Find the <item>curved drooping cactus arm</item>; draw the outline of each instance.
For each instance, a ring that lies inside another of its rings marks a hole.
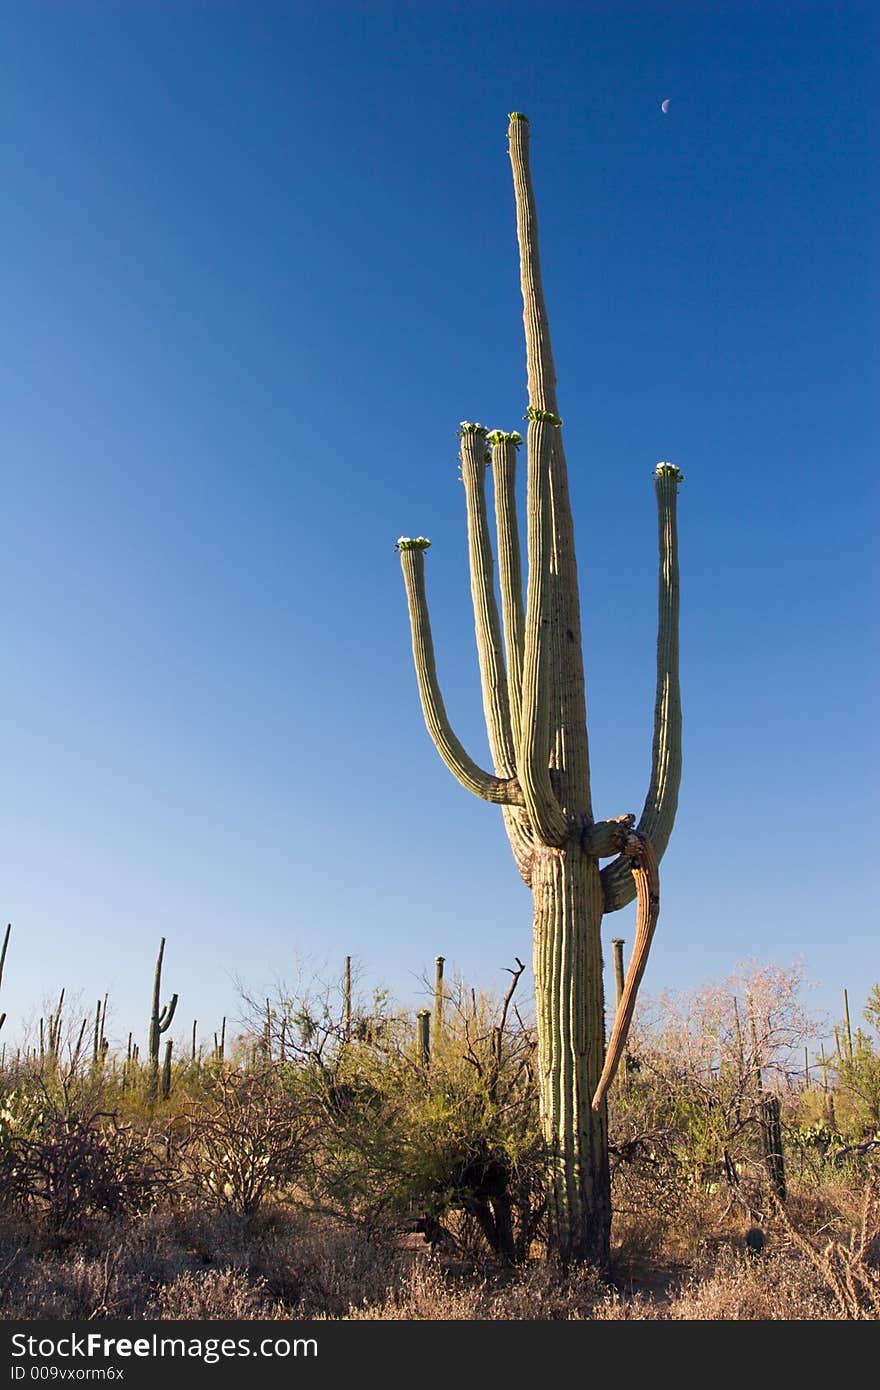
[[[553,446],[552,433],[559,428],[558,417],[530,407],[528,433],[528,576],[523,666],[521,743],[517,766],[529,818],[536,833],[545,844],[558,846],[564,843],[570,828],[551,784],[549,765],[551,734],[551,663],[554,655],[550,638],[552,533],[550,509],[550,454]]]
[[[459,431],[461,442],[461,472],[466,498],[470,580],[484,713],[493,765],[497,774],[508,778],[516,774],[516,748],[513,741],[507,676],[504,661],[500,623],[494,589],[494,562],[489,531],[485,486],[487,459],[487,430],[477,423],[462,421]]]
[[[167,1031],[171,1024],[175,1013],[178,1001],[178,996],[175,992],[169,1002],[163,1008],[158,1017],[157,1025],[160,1033]]]
[[[552,654],[549,661],[550,757],[558,799],[573,816],[588,821],[592,818],[578,582],[566,464],[560,428],[554,432],[548,465],[549,485],[547,496],[551,542],[549,557],[552,601],[544,640]],[[521,113],[511,113],[508,134],[515,195],[526,354],[529,409],[557,416],[556,379],[540,265],[537,222],[529,159],[529,124]]]
[[[659,913],[659,874],[657,860],[650,839],[638,830],[630,834],[625,849],[638,903],[635,941],[621,997],[619,1001],[614,1024],[607,1048],[604,1066],[592,1102],[593,1111],[598,1111],[618,1068],[623,1053],[632,1019],[638,991],[644,972]]]
[[[515,749],[519,749],[521,738],[522,675],[525,616],[522,589],[522,567],[515,494],[517,449],[523,443],[519,433],[496,430],[487,437],[492,449],[492,462],[500,589],[507,670],[508,692],[512,735]]]
[[[490,802],[518,806],[525,805],[522,791],[515,778],[500,778],[481,769],[467,754],[451,728],[439,688],[424,582],[424,550],[431,544],[424,537],[412,538],[403,537],[396,543],[400,554],[410,620],[414,661],[421,704],[427,728],[441,757],[458,781],[477,796]]]
[[[682,769],[681,714],[679,675],[679,573],[676,516],[677,489],[684,476],[675,466],[665,462],[657,465],[655,479],[658,513],[659,567],[657,670],[651,774],[649,787],[637,830],[650,838],[658,862],[666,849],[675,818]],[[609,913],[625,906],[637,896],[628,858],[624,854],[602,870],[605,911]]]

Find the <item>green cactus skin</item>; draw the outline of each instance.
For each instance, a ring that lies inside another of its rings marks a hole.
[[[109,1048],[109,1042],[105,1035],[106,1015],[108,995],[104,994],[103,1003],[99,998],[96,1007],[93,1042],[93,1052],[92,1063],[94,1070],[102,1067],[106,1059]]]
[[[0,950],[0,984],[2,984],[2,980],[11,931],[11,923],[7,923],[3,941],[2,950]],[[5,1010],[0,1016],[0,1028],[2,1028],[7,1016]]]
[[[421,1064],[426,1068],[430,1065],[430,1033],[431,1015],[429,1009],[420,1009],[417,1014],[417,1035],[418,1053]]]
[[[781,1103],[779,1097],[774,1095],[763,1095],[760,1101],[760,1127],[762,1154],[769,1181],[780,1203],[784,1204],[787,1198],[787,1188],[781,1118]]]
[[[346,955],[344,965],[343,996],[343,1038],[346,1043],[351,1041],[352,1021],[352,990],[351,955]]]
[[[659,543],[657,674],[650,781],[642,815],[593,820],[577,568],[553,357],[538,254],[537,223],[529,163],[529,123],[521,113],[513,112],[508,131],[516,208],[528,385],[527,433],[526,602],[515,503],[515,469],[521,436],[463,421],[459,429],[461,469],[466,501],[471,587],[483,707],[493,770],[484,770],[471,759],[449,725],[437,677],[425,589],[425,537],[399,539],[418,688],[427,729],[448,769],[472,794],[500,806],[514,859],[534,899],[534,964],[542,1123],[548,1154],[548,1205],[551,1251],[559,1260],[608,1266],[611,1214],[605,1094],[619,1064],[659,910],[658,862],[666,849],[675,816],[681,772],[681,716],[678,675],[678,575],[676,499],[682,476],[675,465],[663,460],[654,471]],[[600,929],[603,916],[637,899],[638,909],[635,943],[606,1051]],[[487,447],[493,476],[501,609],[498,613],[485,489]]]
[[[165,1051],[162,1069],[161,1084],[161,1097],[163,1101],[167,1101],[171,1096],[172,1068],[171,1063],[172,1055],[173,1041],[169,1038],[165,1044]]]
[[[61,1047],[62,1035],[62,1017],[65,994],[66,989],[62,988],[55,1011],[45,1021],[41,1016],[40,1023],[40,1059],[53,1068],[57,1063]],[[44,1021],[46,1026],[44,1032]]]
[[[443,1024],[444,1004],[445,1000],[444,981],[444,972],[445,958],[439,954],[435,959],[435,976],[433,1022],[435,1037],[439,1039]]]
[[[147,1092],[148,1104],[155,1105],[158,1094],[160,1036],[170,1028],[178,1002],[178,994],[174,994],[169,1002],[163,1007],[160,1002],[162,965],[166,940],[162,936],[155,969],[152,1005],[148,1044],[149,1061],[148,1065]]]
[[[613,950],[613,960],[615,977],[616,999],[616,1004],[618,1008],[624,991],[624,957],[623,950],[625,942],[623,938],[613,938],[611,943]]]

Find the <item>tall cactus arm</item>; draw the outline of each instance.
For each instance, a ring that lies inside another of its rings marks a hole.
[[[515,494],[517,449],[523,442],[518,432],[507,433],[497,430],[487,436],[492,448],[492,463],[499,574],[507,671],[509,707],[514,748],[518,750],[521,740],[521,711],[523,654],[525,617],[522,584],[522,567]]]
[[[679,575],[676,508],[678,486],[684,477],[674,465],[664,462],[656,466],[655,483],[658,511],[659,569],[657,669],[651,775],[648,792],[637,829],[651,839],[658,862],[666,850],[676,814],[682,767],[682,720],[679,678]],[[602,870],[605,911],[612,912],[627,905],[637,895],[627,856],[623,855]]]
[[[555,431],[549,465],[551,479],[548,503],[552,540],[553,618],[544,637],[553,654],[551,662],[550,721],[552,734],[550,755],[560,799],[569,811],[583,819],[591,820],[590,780],[577,569],[566,466],[561,430]],[[515,196],[526,355],[529,408],[557,415],[556,377],[540,265],[537,220],[529,160],[529,124],[521,113],[511,113],[508,135]]]
[[[513,664],[505,670],[494,584],[493,562],[485,493],[485,443],[490,439],[483,427],[473,422],[460,423],[462,479],[466,496],[470,573],[484,710],[495,773],[514,777],[519,743],[523,629],[524,625],[521,567],[516,519],[513,477],[509,486],[512,519],[503,530],[499,525],[499,566],[508,662]],[[504,807],[505,828],[518,869],[528,884],[535,841],[530,826],[519,808]],[[496,430],[490,438],[507,440],[515,464],[515,441],[522,442],[519,434],[502,435]],[[498,479],[495,484],[497,522]],[[514,607],[518,604],[518,627]]]
[[[529,164],[529,122],[522,113],[514,112],[510,117],[508,132],[509,150],[513,175],[520,260],[520,273],[527,358],[528,403],[541,410],[557,415],[556,379],[538,251],[537,218]]]
[[[471,591],[484,712],[492,760],[497,774],[509,778],[516,773],[516,751],[512,735],[507,676],[504,663],[500,623],[494,591],[494,563],[489,531],[485,488],[487,431],[478,424],[463,421],[459,431],[461,439],[461,472],[465,490]]]
[[[467,754],[451,728],[439,688],[424,582],[424,551],[429,544],[423,537],[412,539],[403,537],[397,543],[400,554],[410,620],[414,661],[421,704],[426,726],[441,757],[458,781],[477,796],[490,802],[520,806],[525,804],[523,793],[515,778],[499,778],[481,769]]]
[[[518,771],[528,814],[535,831],[545,844],[559,846],[565,842],[570,829],[552,787],[549,768],[551,734],[550,717],[551,678],[550,666],[553,656],[550,640],[551,568],[552,537],[549,492],[549,467],[553,431],[558,429],[558,420],[547,412],[531,410],[528,431],[528,579],[522,687],[522,729]]]
[[[601,1076],[592,1100],[592,1110],[598,1111],[617,1070],[623,1053],[632,1019],[638,991],[644,972],[659,913],[659,874],[657,860],[650,840],[645,834],[635,831],[629,837],[625,848],[638,900],[638,907],[635,940],[622,994],[620,998]]]
[[[161,1011],[160,998],[162,965],[165,946],[165,940],[164,935],[160,940],[160,945],[154,973],[153,993],[148,1046],[151,1057],[157,1053],[159,1030],[158,1023]]]

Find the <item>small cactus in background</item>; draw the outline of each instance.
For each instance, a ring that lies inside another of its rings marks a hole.
[[[103,1066],[110,1045],[105,1035],[106,1014],[108,997],[105,993],[103,1003],[99,998],[96,1007],[93,1042],[92,1067],[96,1070]]]
[[[56,1008],[45,1021],[41,1016],[39,1024],[40,1048],[40,1062],[47,1064],[50,1068],[57,1065],[59,1059],[62,1036],[62,1019],[65,991],[62,987]]]
[[[417,1012],[417,1037],[419,1058],[422,1064],[426,1069],[430,1064],[430,1029],[431,1015],[428,1009],[423,1008]]]
[[[161,1084],[161,1097],[163,1101],[167,1101],[170,1097],[171,1092],[172,1070],[171,1062],[172,1056],[173,1040],[167,1039],[165,1045],[165,1051],[162,1069]]]
[[[760,1125],[762,1154],[769,1181],[780,1202],[785,1202],[787,1190],[783,1145],[781,1114],[781,1103],[778,1096],[762,1094],[760,1101],[759,1119]]]
[[[159,1075],[159,1055],[161,1034],[167,1031],[171,1024],[178,1002],[178,994],[173,994],[170,1002],[163,1006],[160,1003],[162,966],[166,939],[162,936],[155,969],[152,1005],[148,1043],[149,1061],[148,1066],[147,1093],[148,1103],[154,1106],[158,1097]]]
[[[616,999],[616,1005],[618,1009],[624,992],[624,985],[625,979],[623,949],[625,943],[623,938],[613,938],[612,943],[615,979]]]
[[[0,950],[0,985],[2,985],[2,980],[11,931],[11,923],[7,923],[3,941],[2,950]],[[6,1020],[7,1015],[5,1011],[0,1014],[0,1027],[1,1029]]]
[[[778,1096],[769,1094],[764,1087],[763,1070],[764,1056],[758,1034],[755,1010],[751,996],[747,999],[752,1053],[752,1065],[758,1109],[758,1120],[763,1160],[769,1183],[780,1202],[786,1202],[786,1181],[781,1120],[781,1103]]]
[[[848,992],[845,988],[843,992],[846,1047],[846,1055],[849,1061],[853,1061],[853,1037],[850,1016],[848,996]]]
[[[439,1038],[443,1021],[444,997],[444,970],[445,958],[439,954],[435,959],[434,1013],[434,1028],[435,1038]]]
[[[352,988],[351,965],[351,955],[346,955],[344,965],[343,998],[343,1038],[345,1042],[351,1041],[352,1017]]]
[[[214,1051],[213,1058],[215,1062],[222,1064],[225,1056],[226,1016],[223,1016],[221,1026],[220,1034],[214,1033]]]

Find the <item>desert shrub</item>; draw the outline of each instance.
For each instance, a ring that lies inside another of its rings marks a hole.
[[[843,1138],[850,1143],[880,1141],[880,986],[873,985],[863,1016],[868,1028],[857,1028],[853,1037],[844,1022],[835,1029],[839,1049],[830,1066],[836,1076],[834,1101],[835,1123]]]
[[[840,1316],[849,1320],[880,1319],[880,1166],[872,1162],[870,1175],[864,1187],[859,1219],[846,1230],[829,1232],[827,1224],[819,1234],[808,1233],[792,1219],[792,1215],[784,1204],[776,1203],[779,1220],[794,1247],[805,1256],[833,1296]]]
[[[120,1122],[115,1112],[103,1110],[100,1088],[75,1085],[68,1077],[51,1086],[41,1076],[5,1096],[0,1114],[0,1206],[23,1209],[40,1218],[56,1234],[71,1234],[97,1216],[112,1218],[149,1210],[166,1184],[150,1135]]]
[[[761,1194],[769,1178],[784,1197],[785,1128],[781,1120],[783,1101],[787,1105],[805,1037],[811,1036],[816,1025],[798,997],[803,980],[801,968],[760,967],[752,963],[721,984],[676,996],[663,996],[652,1009],[643,1008],[632,1035],[628,1059],[610,1099],[610,1137],[617,1191],[626,1205],[626,1189],[635,1168],[635,1186],[651,1192],[660,1212],[678,1207],[692,1189],[712,1193],[722,1187],[748,1211],[763,1210]]]
[[[471,1253],[487,1250],[507,1261],[525,1260],[542,1218],[544,1202],[543,1154],[533,1070],[534,1038],[510,1006],[513,991],[501,1002],[457,988],[451,992],[443,1025],[432,1044],[428,1065],[419,1052],[411,1022],[398,1034],[388,1029],[377,1045],[351,1043],[339,1052],[333,1070],[315,1075],[327,1121],[316,1174],[315,1197],[348,1218],[371,1222],[404,1222],[434,1243],[447,1241]]]
[[[204,1084],[198,1098],[184,1104],[182,1112],[185,1131],[180,1153],[183,1191],[200,1203],[246,1215],[253,1213],[271,1196],[285,1191],[299,1178],[313,1146],[316,1131],[314,1106],[301,1088],[285,1086],[281,1071],[269,1064],[246,1071],[227,1065],[217,1069]]]

